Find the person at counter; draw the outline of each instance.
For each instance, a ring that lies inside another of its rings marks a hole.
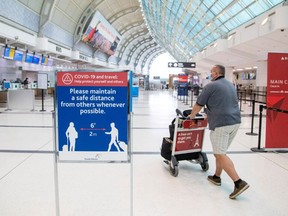
[[[7,79],[3,79],[1,83],[3,91],[4,90],[5,90],[4,84],[6,80]]]
[[[28,88],[28,84],[29,82],[27,76],[26,78],[23,82],[24,88],[27,89]]]

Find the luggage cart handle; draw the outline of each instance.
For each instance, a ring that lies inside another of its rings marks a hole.
[[[176,114],[179,116],[180,114],[181,117],[186,119],[188,117],[185,117],[181,111],[177,108],[176,110]]]
[[[184,119],[191,119],[187,116],[184,116],[183,112],[177,108],[176,111],[177,116],[180,116]],[[205,118],[206,118],[206,115],[204,115],[197,113],[194,119]]]

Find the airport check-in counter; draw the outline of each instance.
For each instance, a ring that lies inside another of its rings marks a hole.
[[[0,103],[2,104],[7,103],[7,91],[3,90],[1,90],[0,93]]]
[[[26,89],[10,90],[10,88],[7,92],[7,109],[10,110],[16,109],[19,110],[34,110],[35,102],[35,94],[33,89]]]
[[[12,109],[22,110],[34,110],[35,98],[36,97],[41,97],[42,95],[42,89],[38,89],[37,84],[38,83],[29,83],[27,87],[29,88],[25,89],[22,83],[10,83],[9,89],[3,89],[1,84],[0,89],[0,102],[1,107],[7,107],[8,110],[14,110]],[[48,90],[44,89],[44,96],[47,94],[51,94],[53,93],[53,89],[50,85],[50,83],[48,83]]]

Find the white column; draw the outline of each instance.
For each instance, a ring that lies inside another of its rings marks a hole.
[[[259,87],[266,87],[267,85],[267,60],[263,60],[261,61],[257,61],[256,66],[257,66],[256,79],[256,86]]]
[[[231,82],[233,83],[234,80],[233,71],[234,68],[232,67],[226,67],[225,70],[226,70],[225,73],[225,78]]]

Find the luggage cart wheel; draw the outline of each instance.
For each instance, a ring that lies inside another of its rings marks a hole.
[[[172,176],[177,177],[179,172],[178,167],[179,166],[176,166],[173,168],[170,163],[170,172]]]
[[[206,172],[207,170],[208,172],[209,167],[209,163],[207,162],[205,162],[201,164],[201,166],[202,170]]]
[[[206,153],[202,152],[199,154],[199,156],[198,160],[200,164],[203,171],[208,171],[209,167],[208,159]]]
[[[178,167],[178,162],[175,156],[171,156],[170,168],[170,172],[172,176],[173,175],[175,177],[177,177],[179,172]]]

